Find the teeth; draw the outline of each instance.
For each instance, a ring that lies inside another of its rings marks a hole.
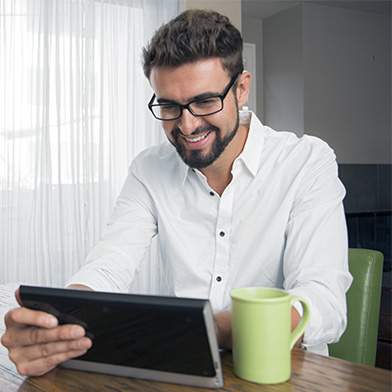
[[[208,133],[202,136],[200,136],[196,138],[192,138],[184,137],[188,142],[195,143],[205,138],[208,134]]]

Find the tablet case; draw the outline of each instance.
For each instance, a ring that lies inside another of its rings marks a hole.
[[[208,300],[128,294],[122,294],[26,286],[20,286],[20,296],[24,305],[29,308],[46,311],[56,316],[61,324],[72,323],[81,325],[86,329],[86,333],[93,341],[93,346],[84,356],[64,362],[62,366],[67,368],[130,377],[210,388],[223,387],[223,381],[221,364],[212,311]]]

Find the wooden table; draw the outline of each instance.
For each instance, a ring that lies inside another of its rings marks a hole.
[[[241,380],[234,375],[231,353],[222,353],[222,360],[224,380],[225,386],[216,391],[238,391],[242,392],[265,391],[334,391],[379,391],[388,392],[392,391],[392,371],[361,365],[338,359],[315,354],[294,348],[292,354],[292,372],[291,379],[285,383],[273,385],[255,384]],[[142,392],[155,391],[165,391],[169,392],[184,391],[201,391],[206,389],[171,384],[82,372],[58,368],[41,377],[33,377],[27,378],[19,375],[9,358],[7,350],[0,344],[0,392],[41,392],[45,391],[54,392],[111,392],[138,391]],[[9,288],[3,289],[0,285],[0,335],[4,332],[3,315],[13,304],[12,291],[5,292]]]

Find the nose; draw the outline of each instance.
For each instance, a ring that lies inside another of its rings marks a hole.
[[[201,121],[201,117],[199,117],[192,115],[188,109],[184,109],[182,113],[182,115],[179,120],[178,126],[183,135],[189,135],[199,126]]]

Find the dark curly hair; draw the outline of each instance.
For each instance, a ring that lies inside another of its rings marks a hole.
[[[161,27],[155,34],[150,42],[143,50],[143,67],[145,75],[149,79],[153,67],[158,66],[177,67],[182,65],[200,60],[212,58],[216,57],[221,58],[223,68],[232,76],[243,71],[243,41],[240,32],[232,25],[227,17],[211,10],[204,10],[192,9],[183,12],[166,24]]]

